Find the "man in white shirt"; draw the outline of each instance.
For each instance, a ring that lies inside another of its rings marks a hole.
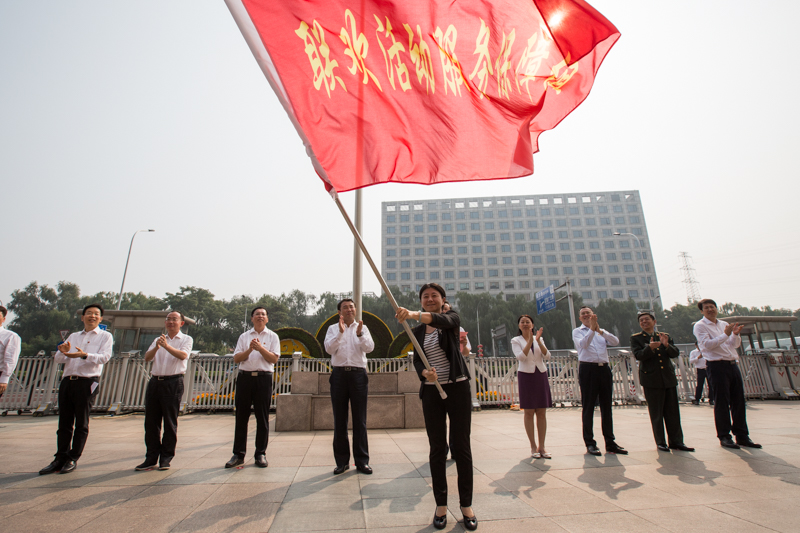
[[[352,413],[353,443],[353,457],[357,470],[365,474],[372,474],[373,470],[369,464],[369,458],[366,419],[368,394],[367,358],[366,354],[374,350],[375,345],[368,328],[361,321],[355,322],[356,306],[352,299],[346,298],[338,303],[339,322],[328,327],[324,343],[326,352],[331,355],[332,372],[329,380],[334,421],[334,431],[333,448],[336,465],[333,474],[338,475],[349,469],[350,449],[347,426],[348,422],[348,402]]]
[[[233,457],[225,464],[226,469],[236,467],[244,463],[248,426],[252,406],[257,424],[254,461],[256,466],[266,468],[268,464],[265,455],[268,443],[269,429],[269,414],[273,385],[273,369],[280,356],[280,342],[277,334],[266,328],[268,321],[268,312],[266,308],[259,306],[251,311],[252,328],[239,337],[234,354],[234,363],[239,363],[239,372],[237,378],[235,392],[235,405],[236,413]]]
[[[55,473],[65,474],[74,471],[84,448],[88,435],[90,411],[99,389],[99,380],[104,364],[112,357],[113,335],[99,327],[104,313],[103,306],[95,302],[86,306],[83,310],[81,319],[84,324],[84,331],[72,333],[65,342],[59,345],[54,357],[55,363],[64,363],[63,377],[60,384],[58,398],[59,420],[57,435],[57,452],[53,461],[46,467],[39,471],[40,475]]]
[[[708,389],[709,405],[714,407],[713,394],[713,390],[711,382],[708,378],[707,373],[707,362],[699,349],[697,342],[695,342],[696,349],[692,350],[689,355],[690,364],[694,365],[696,369],[696,380],[697,384],[694,397],[692,404],[699,405],[702,400],[703,389],[705,381],[708,381]]]
[[[11,376],[16,366],[21,349],[21,340],[18,334],[3,327],[7,317],[7,310],[4,306],[0,306],[0,399],[5,392]]]
[[[154,340],[145,354],[145,361],[153,361],[150,380],[147,386],[145,397],[145,418],[144,422],[146,451],[145,461],[136,467],[136,471],[152,470],[157,464],[160,470],[168,470],[175,451],[177,440],[177,421],[184,390],[184,378],[193,344],[193,338],[183,333],[179,330],[185,323],[183,314],[177,311],[172,311],[166,316],[165,325],[167,333]],[[162,419],[164,428],[163,439],[161,435]]]
[[[707,372],[713,387],[714,416],[717,434],[722,446],[735,449],[742,447],[761,448],[760,444],[755,443],[750,439],[746,419],[744,387],[738,363],[739,357],[736,349],[741,345],[740,333],[743,326],[737,323],[731,324],[717,318],[718,313],[716,303],[710,299],[701,299],[697,305],[705,317],[694,324],[693,332],[697,340],[699,348],[707,362]],[[731,439],[731,431],[736,438],[736,443]]]
[[[612,408],[611,410],[613,383],[607,350],[608,346],[616,346],[620,343],[617,337],[599,327],[597,316],[588,305],[580,308],[579,317],[583,325],[573,330],[572,336],[579,360],[579,384],[581,392],[583,432],[583,438],[589,454],[599,456],[601,453],[593,436],[593,418],[595,401],[599,399],[601,418],[601,425],[607,453],[628,454],[627,450],[616,444],[613,431]]]

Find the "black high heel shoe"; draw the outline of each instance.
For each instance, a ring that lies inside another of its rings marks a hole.
[[[463,515],[463,506],[461,509],[463,518],[464,526],[467,530],[472,531],[476,531],[478,524],[477,518],[475,515],[473,510],[473,517],[468,517],[465,515]]]
[[[440,529],[440,530],[445,528],[447,523],[447,513],[446,513],[442,516],[438,516],[435,511],[433,521],[433,525],[436,529]]]

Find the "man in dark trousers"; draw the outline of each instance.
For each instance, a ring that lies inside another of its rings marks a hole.
[[[151,372],[152,376],[147,386],[145,396],[145,418],[144,422],[146,451],[145,461],[136,467],[136,471],[150,470],[158,466],[159,470],[168,470],[176,449],[177,439],[177,421],[184,390],[184,378],[193,344],[193,338],[183,333],[179,330],[185,324],[183,314],[177,311],[172,311],[166,316],[165,325],[167,333],[154,340],[145,354],[145,361],[153,361]],[[163,419],[163,439],[160,433]]]
[[[681,426],[675,370],[671,359],[680,356],[680,351],[674,345],[673,339],[665,332],[655,332],[656,320],[654,314],[649,311],[642,311],[637,315],[642,331],[631,336],[630,344],[636,359],[639,361],[639,375],[646,399],[654,436],[658,450],[666,452],[673,449],[691,452],[695,449],[685,445]],[[669,438],[669,445],[665,437],[664,425]]]
[[[64,343],[59,345],[54,357],[55,363],[64,363],[64,369],[58,395],[59,418],[57,436],[57,452],[53,461],[46,467],[39,471],[40,476],[54,473],[65,474],[75,471],[77,462],[81,456],[88,436],[90,411],[99,388],[99,380],[104,365],[112,357],[113,335],[99,327],[103,318],[104,310],[100,304],[93,303],[86,306],[83,310],[81,319],[84,324],[84,331],[72,333]]]
[[[235,433],[232,458],[225,464],[225,468],[233,468],[244,464],[249,420],[252,406],[255,413],[256,429],[254,462],[257,467],[265,468],[269,465],[265,455],[268,443],[269,429],[269,411],[272,393],[274,364],[280,358],[280,341],[277,334],[265,327],[269,320],[267,309],[259,305],[251,311],[251,320],[253,328],[239,336],[234,354],[234,363],[238,363],[239,367],[235,392],[235,406],[236,410]]]
[[[324,343],[326,352],[331,355],[332,373],[330,379],[332,408],[334,420],[334,432],[333,449],[336,466],[333,473],[337,475],[349,470],[350,448],[348,437],[348,403],[352,414],[353,442],[353,458],[358,471],[365,474],[372,474],[372,469],[369,464],[367,429],[366,425],[368,393],[367,359],[366,354],[374,350],[375,345],[368,328],[360,320],[356,322],[356,306],[352,299],[346,298],[338,303],[339,321],[328,328]]]

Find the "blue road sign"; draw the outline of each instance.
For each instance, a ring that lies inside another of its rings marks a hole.
[[[537,314],[541,314],[548,311],[556,308],[555,294],[553,285],[551,285],[535,294],[537,309]]]
[[[99,327],[101,330],[106,331],[108,328],[108,326],[104,324],[100,324]]]

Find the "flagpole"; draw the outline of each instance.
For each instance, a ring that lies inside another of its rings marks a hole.
[[[356,309],[356,320],[361,321],[363,317],[362,312],[362,300],[361,251],[358,242],[355,240],[354,245],[353,272],[353,298]],[[355,190],[355,230],[359,235],[362,231],[362,221],[361,210],[362,204],[361,189]]]
[[[353,235],[362,253],[372,269],[389,300],[395,312],[399,307],[383,277],[371,257],[360,235],[343,206],[336,192],[331,190],[331,194],[335,202]],[[406,320],[402,324],[418,355],[422,361],[427,370],[432,370],[422,348],[419,344]],[[442,399],[446,399],[447,396],[437,379],[434,383]]]

